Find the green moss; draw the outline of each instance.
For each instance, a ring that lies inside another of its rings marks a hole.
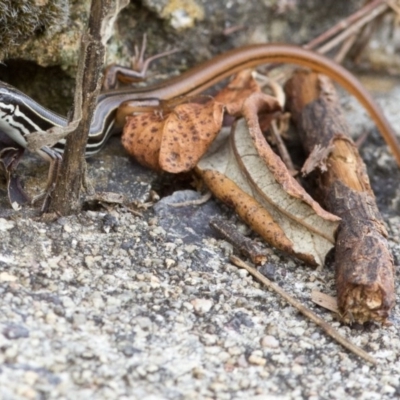
[[[69,9],[68,0],[0,0],[0,34],[1,42],[0,47],[2,51],[6,52],[12,46],[19,45],[32,36],[53,33],[66,23],[68,16]]]

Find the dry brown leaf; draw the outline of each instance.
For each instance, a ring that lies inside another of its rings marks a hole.
[[[241,110],[244,100],[252,93],[260,91],[259,86],[252,76],[251,70],[245,70],[235,76],[227,87],[219,92],[214,99],[203,104],[191,102],[176,105],[172,111],[163,110],[163,114],[154,112],[154,108],[149,108],[149,111],[127,117],[122,136],[122,143],[126,150],[143,165],[156,170],[162,170],[173,173],[183,172],[192,169],[207,150],[221,129],[225,105],[229,114],[235,115]],[[119,109],[117,119],[119,120],[130,111],[135,112],[141,111],[135,104],[125,103]]]
[[[206,184],[215,196],[228,205],[232,207],[235,211],[248,225],[271,245],[282,251],[295,256],[309,264],[314,264],[314,259],[307,254],[299,252],[295,252],[293,248],[292,243],[285,234],[277,222],[272,218],[271,214],[252,197],[239,188],[233,181],[229,179],[223,174],[217,171],[208,170],[200,171],[201,176]]]
[[[145,166],[156,170],[160,170],[159,157],[164,121],[161,116],[153,112],[145,113],[126,117],[126,121],[121,138],[123,145],[127,152],[137,160],[141,164]]]
[[[232,181],[243,191],[256,200],[269,213],[291,243],[291,253],[313,265],[322,266],[327,253],[333,246],[335,241],[334,236],[340,219],[324,210],[309,196],[288,171],[281,160],[272,150],[265,140],[258,125],[257,112],[265,108],[276,111],[276,102],[264,94],[255,93],[246,100],[244,113],[247,121],[239,120],[228,140],[224,143],[217,142],[213,147],[199,163],[197,169],[202,175],[207,171],[216,171]]]
[[[215,97],[215,100],[225,105],[227,113],[231,115],[238,115],[241,111],[244,102],[251,94],[256,92],[260,92],[261,90],[256,80],[254,79],[252,74],[253,70],[247,69],[236,74],[226,87],[219,91]]]
[[[178,105],[168,116],[164,123],[159,160],[160,166],[165,172],[178,173],[192,169],[207,150],[221,129],[223,116],[224,107],[221,103],[211,100],[204,104],[191,103]]]
[[[181,104],[175,107],[174,110],[163,115],[153,112],[144,113],[127,117],[127,121],[124,127],[122,137],[122,143],[126,150],[143,165],[156,170],[162,170],[173,173],[177,173],[187,171],[193,168],[201,157],[206,151],[220,130],[222,125],[224,107],[221,103],[211,100],[204,104],[190,103]]]

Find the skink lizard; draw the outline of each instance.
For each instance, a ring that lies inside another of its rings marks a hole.
[[[90,156],[98,152],[112,133],[123,128],[115,120],[116,111],[121,104],[128,102],[134,102],[136,108],[149,103],[156,104],[162,101],[184,96],[198,94],[216,83],[240,70],[268,63],[288,63],[303,66],[326,75],[341,85],[359,100],[368,111],[394,155],[400,167],[400,146],[395,134],[382,112],[371,96],[358,80],[347,70],[333,61],[317,53],[295,46],[283,44],[255,44],[232,50],[204,62],[180,75],[163,82],[144,88],[138,88],[126,87],[104,91],[98,98],[97,104],[91,126],[85,155]],[[59,126],[63,127],[67,125],[67,119],[45,108],[32,99],[8,84],[0,82],[0,128],[16,142],[26,148],[26,135],[38,131],[44,131],[54,126]],[[52,149],[43,148],[37,152],[45,158],[51,157]],[[64,140],[53,146],[57,152],[63,152]]]

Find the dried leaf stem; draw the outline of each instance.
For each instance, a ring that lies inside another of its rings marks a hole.
[[[374,365],[377,363],[374,357],[349,341],[341,335],[329,324],[288,294],[279,286],[271,281],[255,269],[236,256],[231,256],[229,260],[237,266],[246,269],[251,275],[263,284],[269,289],[275,292],[287,301],[291,305],[321,328],[332,338],[348,350],[368,362]]]

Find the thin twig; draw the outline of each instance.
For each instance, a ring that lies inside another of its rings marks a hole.
[[[387,0],[387,2],[390,8],[392,8],[392,9],[397,15],[398,18],[400,14],[400,7],[396,2],[395,0]]]
[[[315,49],[319,45],[334,36],[339,32],[348,28],[349,27],[360,18],[369,13],[373,10],[380,5],[385,3],[387,0],[374,0],[363,7],[345,19],[341,21],[304,46],[305,48],[310,49]]]
[[[360,149],[366,140],[369,134],[369,131],[365,130],[355,141],[355,146],[359,149]]]
[[[216,217],[211,220],[209,224],[212,228],[220,234],[223,238],[229,242],[235,247],[243,254],[247,257],[249,257],[253,263],[257,265],[264,264],[267,260],[267,254],[265,250],[260,247],[257,243],[241,234],[234,225],[226,221],[219,217]]]
[[[335,56],[334,59],[337,63],[342,63],[347,54],[355,42],[358,36],[355,32],[354,34],[353,34],[345,40],[341,47]]]
[[[390,0],[375,0],[365,6],[337,24],[319,36],[302,46],[307,49],[312,49],[320,53],[325,54],[333,48],[349,37],[357,34],[360,29],[390,8],[397,12],[396,4]],[[285,71],[277,78],[274,79],[279,82],[283,79],[284,80],[292,72]],[[266,68],[266,71],[271,71],[283,65],[280,63],[276,63]],[[322,43],[333,37],[333,39],[327,42],[323,47],[316,48]],[[342,51],[349,50],[345,44],[345,47]],[[342,31],[341,35],[335,36],[335,35]],[[290,68],[288,69],[291,71],[294,69]],[[362,20],[359,18],[366,17]],[[343,57],[342,53],[339,57]]]
[[[84,181],[85,163],[85,150],[91,122],[100,90],[100,77],[104,61],[105,47],[102,40],[107,31],[106,27],[115,15],[115,2],[111,0],[92,0],[91,5],[88,26],[81,40],[80,59],[76,82],[75,97],[75,104],[73,120],[77,122],[76,129],[67,136],[66,143],[61,170],[52,195],[49,210],[58,214],[66,215],[80,210],[81,204],[80,194],[82,185]]]
[[[383,13],[390,7],[385,3],[373,9],[371,12],[354,23],[345,30],[323,46],[319,47],[316,51],[322,54],[325,54],[335,47],[344,40],[358,31],[365,25]]]
[[[246,269],[250,274],[262,283],[268,288],[281,296],[291,305],[321,328],[331,337],[354,354],[368,362],[375,365],[377,364],[376,359],[360,348],[349,341],[341,335],[329,324],[292,297],[276,284],[271,281],[255,269],[236,256],[231,256],[230,259],[236,266]]]
[[[276,120],[273,120],[271,123],[270,130],[276,142],[279,154],[282,160],[292,175],[296,174],[296,170],[293,164],[292,160],[285,144],[279,131]]]

